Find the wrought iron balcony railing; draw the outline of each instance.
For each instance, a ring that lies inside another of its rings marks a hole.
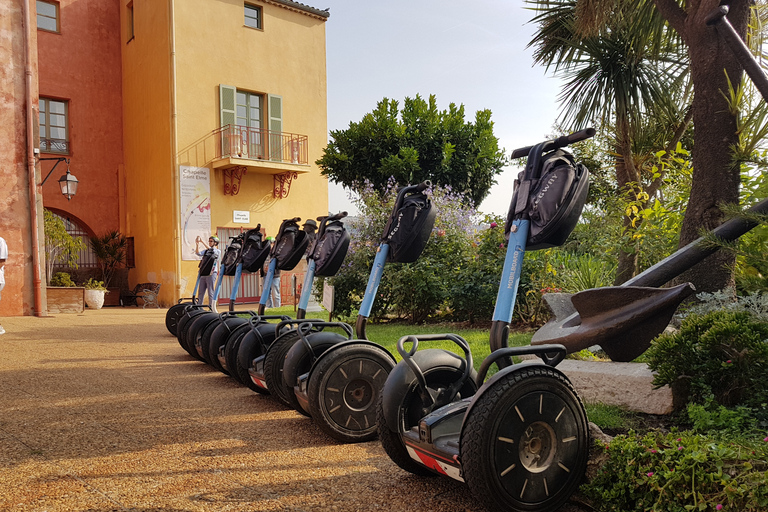
[[[303,135],[259,129],[235,125],[227,125],[214,131],[214,138],[217,142],[216,158],[236,158],[256,160],[263,160],[302,165],[308,165],[308,137]]]
[[[41,138],[39,147],[41,152],[46,153],[69,154],[69,143],[67,140],[59,139]]]

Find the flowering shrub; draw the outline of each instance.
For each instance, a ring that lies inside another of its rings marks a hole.
[[[602,512],[649,511],[662,512],[714,511],[720,510],[747,512],[765,511],[768,506],[768,488],[765,484],[765,475],[768,470],[768,441],[722,442],[688,432],[663,434],[655,432],[641,437],[633,433],[619,436],[600,448],[607,459],[594,479],[581,487],[581,492],[590,499],[595,511]]]
[[[470,235],[476,213],[463,196],[452,191],[450,187],[433,187],[426,192],[431,195],[436,214],[435,226],[425,250],[416,262],[407,264],[393,263],[386,264],[370,316],[375,319],[390,313],[417,323],[427,320],[444,306],[453,285],[457,280],[462,279],[462,262],[466,261],[471,247]],[[350,316],[358,309],[364,295],[371,267],[387,220],[393,208],[397,193],[397,184],[390,178],[384,191],[377,191],[367,182],[352,199],[362,214],[349,226],[353,234],[348,253],[344,263],[337,274],[331,281],[335,288],[335,313],[341,316]]]

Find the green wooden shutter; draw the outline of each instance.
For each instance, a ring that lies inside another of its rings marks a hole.
[[[283,161],[283,140],[282,133],[283,129],[282,122],[282,97],[270,94],[268,97],[268,127],[270,135],[270,160]]]
[[[223,157],[233,155],[238,152],[237,148],[233,147],[238,141],[235,136],[234,126],[236,122],[235,118],[236,104],[236,88],[228,85],[220,84],[219,88],[220,104],[220,127],[224,129],[221,132],[221,147],[220,156]],[[231,128],[225,129],[229,124]]]

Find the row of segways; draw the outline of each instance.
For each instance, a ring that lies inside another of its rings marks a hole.
[[[299,228],[299,218],[287,219],[282,222],[272,246],[264,239],[260,226],[231,238],[222,258],[221,269],[214,293],[214,301],[218,298],[222,280],[226,276],[233,276],[228,312],[212,313],[209,306],[200,304],[195,298],[181,300],[169,310],[166,316],[166,325],[171,333],[176,335],[180,345],[193,357],[207,363],[257,392],[268,392],[255,384],[247,371],[253,359],[264,353],[279,334],[291,330],[291,326],[304,317],[311,294],[314,277],[332,276],[339,270],[348,249],[350,238],[341,220],[347,216],[345,211],[331,217],[321,217],[317,236]],[[275,270],[291,271],[295,267],[306,253],[308,264],[296,321],[284,316],[264,315]],[[235,301],[243,272],[256,272],[261,270],[268,255],[271,259],[264,280],[264,289],[257,310],[235,310]],[[200,279],[198,275],[195,293]]]
[[[353,335],[348,324],[298,318],[267,324],[262,316],[264,296],[258,312],[239,322],[243,332],[237,357],[230,364],[227,348],[237,327],[226,325],[234,310],[218,315],[217,327],[230,333],[224,341],[209,341],[207,358],[198,350],[197,354],[210,363],[218,353],[221,369],[240,368],[239,380],[258,392],[269,393],[283,403],[313,418],[327,434],[343,442],[367,441],[378,435],[387,454],[399,467],[418,475],[440,474],[467,483],[473,495],[491,509],[519,511],[553,511],[560,507],[578,486],[585,472],[588,452],[588,427],[583,405],[566,376],[555,368],[567,352],[561,344],[508,348],[507,338],[526,250],[562,245],[578,221],[587,193],[588,171],[561,148],[594,135],[594,130],[587,130],[512,152],[514,158],[529,157],[525,169],[518,178],[504,231],[509,241],[490,334],[491,354],[476,373],[468,343],[455,334],[406,336],[397,342],[400,362],[380,346],[367,340],[365,328],[386,262],[414,262],[424,249],[435,220],[425,183],[401,189],[377,251]],[[418,350],[419,344],[436,339],[456,342],[461,355],[442,349]],[[178,332],[184,331],[184,317],[207,315],[193,300],[178,323]],[[205,344],[204,335],[186,332],[190,355]],[[541,359],[514,363],[512,357],[533,354]],[[494,363],[500,370],[484,383]],[[292,221],[285,221],[280,232],[289,231]],[[270,270],[280,264],[274,252]],[[254,347],[242,350],[250,339]],[[312,287],[305,284],[302,295]]]

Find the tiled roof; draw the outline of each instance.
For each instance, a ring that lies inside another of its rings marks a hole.
[[[281,4],[285,6],[294,8],[312,14],[326,18],[330,17],[329,7],[323,10],[315,8],[305,4],[291,0],[269,0],[272,2],[277,4]]]

